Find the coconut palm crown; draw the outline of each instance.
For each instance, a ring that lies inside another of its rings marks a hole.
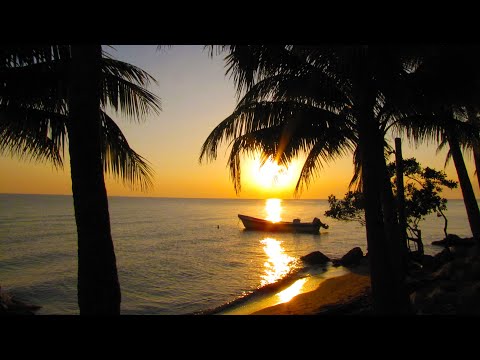
[[[235,190],[240,191],[240,155],[261,150],[264,159],[271,157],[281,164],[286,164],[301,153],[307,154],[296,188],[297,194],[318,174],[324,164],[348,153],[353,153],[355,172],[352,184],[359,181],[367,199],[366,214],[366,225],[369,256],[371,260],[372,288],[376,309],[382,313],[404,313],[409,311],[409,304],[404,285],[405,258],[406,244],[400,244],[395,204],[386,166],[386,151],[385,134],[397,119],[414,111],[405,100],[408,86],[408,70],[416,64],[416,48],[384,47],[356,45],[318,46],[281,45],[231,45],[210,47],[211,55],[215,50],[227,52],[226,60],[227,72],[235,81],[239,101],[235,111],[214,129],[203,144],[199,161],[216,159],[218,147],[226,141],[231,147],[228,163]]]
[[[66,142],[68,138],[68,111],[67,98],[68,94],[70,46],[24,46],[1,46],[0,54],[0,155],[10,155],[21,159],[52,163],[57,168],[63,168]],[[140,121],[150,113],[158,114],[161,109],[160,99],[145,88],[157,81],[145,71],[135,66],[112,58],[104,51],[102,62],[101,106],[102,146],[102,156],[105,172],[122,181],[131,188],[143,190],[152,188],[153,171],[147,160],[133,150],[122,132],[109,113],[122,113],[129,119]]]

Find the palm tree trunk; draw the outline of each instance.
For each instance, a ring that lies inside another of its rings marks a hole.
[[[375,156],[373,144],[373,135],[372,130],[374,130],[366,117],[363,119],[359,119],[359,138],[360,156],[362,163],[362,173],[363,191],[365,198],[365,214],[368,255],[370,267],[372,294],[375,311],[381,314],[390,312],[390,306],[392,302],[390,287],[391,283],[390,280],[392,272],[387,256],[387,245],[385,238],[383,216],[381,209],[382,205],[381,200],[381,192],[377,190],[382,187],[381,180],[377,175],[375,169]]]
[[[411,312],[410,303],[404,282],[405,278],[404,250],[398,235],[398,226],[396,222],[394,200],[390,183],[386,184],[385,179],[386,165],[381,163],[385,161],[383,155],[383,139],[380,134],[380,130],[371,126],[367,126],[359,132],[359,140],[362,145],[361,154],[363,166],[362,170],[365,199],[365,213],[367,233],[368,252],[370,261],[370,269],[372,281],[372,291],[375,310],[380,314],[405,314]]]
[[[477,179],[480,188],[480,144],[478,143],[476,143],[473,148],[474,160],[476,173]]]
[[[396,180],[397,194],[396,199],[398,216],[399,232],[401,242],[404,244],[406,253],[408,251],[407,230],[407,222],[405,208],[405,204],[404,175],[404,171],[401,138],[395,138],[395,153],[396,175]]]
[[[387,192],[385,181],[387,177],[386,172],[386,165],[382,165],[385,161],[383,154],[383,135],[376,123],[373,116],[373,102],[368,103],[364,102],[358,113],[359,145],[362,164],[362,174],[363,190],[365,198],[365,215],[367,239],[373,302],[375,311],[379,314],[403,314],[408,312],[410,303],[406,301],[406,293],[401,285],[399,268],[399,264],[395,264],[393,260],[401,255],[393,244],[395,240],[395,231],[387,233],[386,221],[391,225],[394,220],[391,213],[384,217],[382,210],[386,201]],[[394,208],[390,209],[394,212]]]
[[[378,165],[383,175],[382,207],[384,219],[386,239],[388,250],[388,256],[390,260],[392,269],[392,290],[396,304],[394,305],[396,313],[409,313],[412,311],[410,299],[407,290],[405,282],[407,267],[407,262],[408,250],[406,242],[402,239],[397,215],[398,211],[397,204],[393,192],[387,168],[385,156],[378,157]],[[383,144],[384,139],[383,135],[379,141]],[[383,146],[381,155],[383,155]]]
[[[384,155],[384,135],[375,119],[373,110],[376,96],[371,80],[368,47],[360,47],[359,52],[357,73],[358,97],[358,103],[357,114],[360,156],[362,164],[362,174],[363,190],[365,198],[365,214],[368,250],[373,301],[375,310],[379,314],[404,314],[410,312],[410,303],[403,284],[402,255],[396,217],[396,209]]]
[[[399,283],[403,284],[406,275],[408,251],[408,248],[406,240],[406,219],[404,218],[405,227],[401,227],[399,221],[400,206],[396,200],[393,192],[391,182],[388,172],[386,158],[383,156],[378,159],[380,167],[384,176],[382,198],[383,211],[387,237],[394,267],[398,277]],[[382,135],[382,143],[384,139]],[[403,231],[404,236],[401,235]]]
[[[480,188],[480,143],[479,141],[475,141],[473,145],[473,150],[475,167],[477,179]],[[468,106],[467,108],[468,120],[469,122],[478,126],[479,120],[477,117],[477,112],[475,108]]]
[[[469,178],[461,150],[457,139],[451,129],[447,134],[448,141],[459,180],[470,226],[474,238],[478,241],[480,241],[480,213],[471,182]]]
[[[476,143],[473,147],[473,159],[475,162],[475,171],[477,174],[477,179],[479,188],[480,186],[480,144],[478,143]]]
[[[100,91],[100,77],[101,45],[73,45],[70,71],[71,81],[68,98],[69,104],[69,122],[68,127],[70,162],[71,167],[72,189],[78,238],[78,302],[81,315],[102,314],[116,315],[120,314],[120,307],[121,297],[114,250],[111,234],[107,195],[104,180],[101,154]]]

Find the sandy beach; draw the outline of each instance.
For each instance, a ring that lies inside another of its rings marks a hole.
[[[255,312],[251,315],[316,315],[340,305],[344,306],[348,304],[352,303],[356,300],[369,295],[370,287],[370,277],[365,274],[352,273],[351,273],[327,279],[319,285],[317,289],[295,296],[288,302],[269,307]]]
[[[330,312],[341,305],[345,310],[352,304],[370,296],[370,278],[368,274],[368,264],[363,264],[349,268],[341,266],[335,267],[330,265],[324,270],[319,270],[310,269],[305,276],[300,276],[282,286],[278,286],[274,291],[260,292],[251,298],[209,313],[219,315],[309,315],[320,314],[326,311]]]
[[[407,274],[406,282],[412,306],[413,314],[420,315],[445,315],[476,316],[480,315],[480,272],[479,247],[474,243],[472,238],[463,239],[454,237],[450,245],[433,257],[425,256],[422,266],[412,264]],[[373,315],[371,291],[371,281],[367,265],[365,263],[348,269],[346,273],[323,280],[315,290],[298,294],[289,301],[260,309],[251,313],[253,315]]]

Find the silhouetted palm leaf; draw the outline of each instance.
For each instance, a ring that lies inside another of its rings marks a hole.
[[[448,143],[449,149],[445,165],[451,155],[454,159],[455,165],[458,175],[472,233],[476,239],[480,241],[480,212],[468,174],[461,149],[469,144],[477,144],[480,139],[480,133],[479,128],[468,121],[467,108],[476,106],[480,95],[480,73],[478,69],[478,59],[480,59],[480,47],[476,45],[436,45],[412,73],[413,81],[416,85],[412,99],[418,111],[417,115],[412,118],[404,119],[400,122],[407,134],[417,142],[433,141],[439,144],[439,150]]]
[[[107,104],[112,106],[115,111],[120,111],[133,119],[140,120],[152,111],[157,114],[161,111],[160,100],[157,96],[145,89],[152,82],[156,83],[156,80],[146,72],[130,64],[116,60],[105,58],[102,69],[103,73],[102,92],[101,103],[104,108]]]
[[[141,190],[149,190],[153,185],[152,179],[153,177],[153,171],[146,160],[132,149],[130,147],[126,139],[120,129],[113,120],[109,116],[102,112],[102,133],[103,137],[102,148],[102,157],[104,165],[104,171],[113,175],[113,176],[122,180],[128,185],[135,189],[137,184]]]
[[[403,285],[403,273],[400,243],[397,231],[396,216],[390,183],[388,179],[384,156],[388,147],[383,136],[402,118],[414,115],[414,110],[404,98],[409,82],[408,73],[418,65],[404,49],[363,45],[306,46],[298,45],[226,45],[209,47],[212,55],[214,51],[226,51],[227,73],[233,77],[239,98],[245,92],[233,114],[218,125],[203,144],[200,159],[215,160],[219,143],[232,141],[229,159],[230,173],[236,192],[240,190],[240,155],[252,151],[262,151],[264,160],[268,155],[280,163],[286,163],[301,153],[307,155],[296,189],[296,195],[303,189],[327,162],[332,161],[350,152],[354,153],[355,173],[351,185],[361,177],[365,183],[367,239],[372,256],[372,287],[379,291],[374,294],[376,306],[386,312],[408,313],[408,296]]]
[[[0,54],[3,58],[5,66],[0,67],[0,79],[3,85],[0,89],[0,135],[0,152],[38,161],[51,161],[57,167],[63,167],[64,146],[67,139],[66,127],[68,116],[67,100],[69,47],[50,47],[50,53],[47,46],[38,48],[34,53],[44,53],[38,58],[28,52],[28,48],[20,48],[20,54],[11,54],[12,48],[2,46]],[[148,73],[132,65],[106,57],[103,60],[102,71],[103,75],[101,104],[104,109],[110,105],[115,111],[125,113],[128,118],[139,120],[151,112],[157,113],[161,110],[159,98],[144,88],[155,81]],[[145,160],[131,149],[120,130],[109,116],[102,112],[102,128],[104,132],[103,156],[105,171],[122,180],[128,186],[145,190],[152,186],[153,171]]]
[[[47,161],[52,163],[56,168],[63,168],[63,160],[65,133],[65,116],[59,114],[37,109],[22,109],[10,107],[0,109],[0,154],[9,154],[23,160],[28,159],[41,162]]]
[[[311,175],[316,174],[327,159],[326,149],[331,152],[332,160],[346,152],[342,150],[337,152],[332,145],[336,135],[347,137],[349,151],[356,151],[351,141],[357,141],[354,133],[356,126],[355,114],[352,110],[356,96],[352,87],[356,82],[355,66],[351,59],[352,54],[359,51],[356,46],[351,47],[339,46],[313,46],[286,45],[264,46],[258,45],[232,46],[210,46],[210,52],[228,49],[227,70],[234,78],[238,92],[246,91],[233,113],[216,127],[203,144],[199,160],[215,160],[219,144],[241,137],[236,147],[232,146],[230,159],[230,174],[236,190],[240,189],[239,180],[240,158],[233,153],[246,147],[247,134],[267,134],[258,130],[281,125],[284,129],[276,140],[280,144],[274,157],[280,162],[285,145],[299,137],[303,136],[297,129],[300,123],[312,123],[305,136],[315,137],[317,143],[316,148],[303,149],[307,159],[296,187],[296,194],[310,183]],[[413,113],[409,102],[400,103],[386,98],[382,92],[378,92],[374,108],[374,114],[380,127],[384,133],[400,119]],[[398,59],[396,54],[389,54],[390,58],[378,72],[378,78],[389,87],[384,91],[399,98],[406,92],[389,85],[387,80],[404,81],[405,65]],[[361,173],[359,158],[355,157],[355,173],[351,183],[361,184],[358,180]],[[330,134],[331,139],[325,143],[325,133]],[[342,148],[342,142],[337,139],[337,144]],[[346,136],[345,129],[349,132]]]

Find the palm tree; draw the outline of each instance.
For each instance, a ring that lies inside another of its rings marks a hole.
[[[478,106],[472,105],[460,109],[460,112],[456,113],[457,130],[459,130],[458,139],[462,149],[462,153],[472,152],[473,154],[476,175],[479,186],[480,186],[480,140],[479,136],[480,122],[477,107]],[[448,142],[445,138],[441,138],[437,150],[440,151],[448,146]],[[445,166],[447,166],[452,157],[451,151],[449,150],[446,157]]]
[[[476,138],[468,145],[472,151],[474,156],[474,160],[478,184],[480,187],[480,139]],[[478,116],[478,110],[476,106],[466,106],[467,116],[467,121],[475,127],[480,127],[480,120]]]
[[[70,55],[69,46],[57,46],[53,52],[51,46],[40,47],[22,46],[15,47],[3,46],[0,50],[0,58],[6,66],[0,68],[0,81],[2,85],[0,89],[0,154],[8,155],[22,159],[31,158],[41,162],[51,162],[56,168],[63,168],[63,158],[67,136],[68,110],[67,102],[68,84],[67,77]],[[121,112],[134,119],[141,119],[151,111],[157,113],[161,110],[160,101],[155,95],[146,90],[146,86],[155,81],[148,73],[132,65],[111,58],[108,54],[104,53],[102,60],[102,95],[101,99],[102,157],[105,172],[132,188],[147,190],[152,187],[153,172],[147,161],[130,147],[127,140],[113,119],[105,112],[110,108],[117,112]]]
[[[408,136],[418,142],[433,139],[439,142],[441,148],[447,144],[449,145],[449,155],[453,158],[460,184],[470,226],[474,238],[480,241],[480,212],[468,174],[461,150],[461,144],[470,145],[478,149],[478,141],[480,137],[480,129],[472,113],[472,108],[477,106],[480,93],[479,78],[476,61],[480,53],[480,46],[465,46],[441,45],[434,47],[434,51],[428,54],[411,76],[415,85],[416,91],[412,99],[419,113],[414,118],[408,117],[400,121],[400,125],[404,128]]]
[[[0,91],[0,151],[41,160],[50,160],[56,166],[63,166],[62,155],[67,133],[69,149],[73,196],[78,237],[78,301],[81,314],[119,314],[121,299],[114,248],[111,236],[107,197],[103,172],[109,172],[132,186],[150,187],[153,172],[146,161],[130,148],[124,136],[111,118],[103,111],[108,105],[133,117],[139,118],[152,110],[156,112],[160,110],[159,99],[144,88],[153,78],[139,68],[108,58],[102,58],[101,45],[46,46],[34,46],[3,47],[1,51],[2,61],[0,79],[3,86]]]
[[[308,154],[295,191],[301,190],[302,185],[308,185],[311,178],[322,166],[323,162],[332,160],[350,151],[354,151],[357,164],[361,165],[362,184],[366,199],[366,218],[367,238],[372,280],[372,289],[376,310],[381,313],[403,313],[409,311],[409,303],[403,282],[403,253],[399,239],[393,195],[387,172],[384,148],[384,135],[393,111],[388,105],[389,98],[398,98],[398,91],[389,84],[393,81],[398,85],[404,72],[404,61],[400,58],[398,48],[382,49],[366,46],[311,47],[310,46],[224,46],[219,49],[229,51],[226,58],[228,70],[234,78],[239,98],[245,92],[234,112],[214,129],[204,143],[201,152],[200,159],[216,160],[218,146],[224,141],[232,140],[229,160],[230,172],[236,191],[240,191],[240,154],[260,150],[265,158],[272,157],[279,163],[286,164],[302,152]]]

